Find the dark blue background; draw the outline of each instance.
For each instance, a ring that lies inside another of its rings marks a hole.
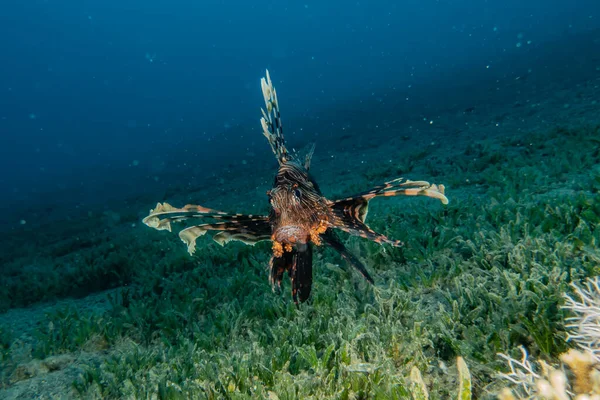
[[[159,176],[166,170],[186,169],[177,160],[216,166],[228,155],[210,150],[229,142],[235,148],[256,152],[269,151],[258,124],[261,99],[259,80],[268,67],[284,100],[282,107],[286,120],[310,118],[315,112],[416,84],[451,85],[460,71],[471,70],[483,77],[505,58],[546,42],[600,27],[600,0],[533,0],[447,1],[417,0],[323,1],[107,0],[97,1],[71,0],[26,1],[4,0],[0,12],[0,161],[3,208],[74,200],[100,200],[109,193],[117,197],[128,191],[144,190],[143,180]]]

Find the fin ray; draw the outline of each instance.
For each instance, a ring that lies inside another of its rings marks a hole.
[[[369,239],[378,243],[386,243],[396,246],[402,246],[403,242],[390,239],[383,235],[375,232],[366,225],[365,221],[368,210],[368,204],[370,200],[376,197],[389,197],[402,195],[407,196],[424,196],[440,200],[444,204],[448,204],[448,200],[444,194],[444,185],[439,185],[431,184],[425,181],[412,181],[401,178],[397,178],[374,187],[371,189],[353,196],[331,202],[330,208],[334,217],[329,223],[333,227],[345,231],[351,234]]]
[[[270,225],[264,221],[229,221],[224,222],[191,226],[180,231],[179,234],[180,239],[187,245],[189,254],[192,255],[195,251],[195,243],[197,238],[204,235],[209,231],[222,231],[214,236],[213,240],[222,245],[232,240],[239,240],[252,245],[262,240],[270,240]]]
[[[341,201],[355,199],[361,197],[369,200],[375,197],[389,197],[401,195],[410,196],[424,196],[438,199],[444,204],[448,204],[448,200],[444,193],[445,189],[444,185],[431,184],[426,181],[413,181],[402,178],[398,178],[391,181],[386,182],[380,185],[376,186],[369,190],[350,197],[338,200]]]
[[[267,69],[265,77],[261,79],[261,87],[265,103],[266,111],[262,109],[261,125],[263,129],[263,134],[267,139],[280,165],[285,163],[291,158],[285,146],[285,141],[283,135],[280,112],[277,98],[277,94]]]
[[[166,230],[171,231],[171,223],[184,221],[195,218],[204,218],[228,221],[268,221],[268,216],[236,214],[224,212],[197,205],[187,205],[181,208],[176,208],[165,202],[166,203],[157,203],[157,205],[142,222],[146,225],[157,230]]]

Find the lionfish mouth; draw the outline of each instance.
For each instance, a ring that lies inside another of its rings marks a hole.
[[[316,225],[308,229],[295,225],[286,225],[275,230],[271,237],[273,244],[273,252],[276,257],[281,257],[284,252],[290,252],[295,248],[297,251],[302,252],[306,251],[310,242],[318,246],[322,244],[321,234],[325,233],[328,227],[327,222],[328,221],[322,220]]]
[[[310,237],[306,230],[298,226],[285,226],[277,229],[273,234],[271,238],[273,243],[272,250],[273,248],[273,255],[278,258],[282,256],[286,252],[292,252],[294,248],[300,252],[306,251],[308,247],[308,241]]]
[[[274,241],[280,242],[280,243],[288,245],[305,245],[309,239],[309,235],[307,231],[301,227],[292,225],[288,225],[277,229],[274,233],[273,236]]]

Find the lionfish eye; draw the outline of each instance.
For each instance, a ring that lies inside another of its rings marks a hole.
[[[294,190],[294,194],[297,199],[300,199],[301,197],[301,191],[297,188],[295,189]]]

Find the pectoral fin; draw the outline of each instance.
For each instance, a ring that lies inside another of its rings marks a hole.
[[[284,274],[287,271],[291,279],[292,291],[292,297],[295,303],[304,302],[309,298],[312,286],[312,266],[313,256],[312,247],[309,243],[301,252],[294,248],[291,252],[285,252],[279,257],[272,257],[270,261],[270,282],[274,290],[278,292],[281,286],[281,282]]]
[[[195,252],[195,240],[209,231],[221,231],[212,238],[221,245],[233,240],[238,240],[251,245],[262,240],[269,240],[271,231],[267,216],[259,216],[228,213],[196,205],[187,205],[182,208],[176,208],[167,203],[158,203],[156,207],[143,221],[147,226],[160,230],[172,231],[172,223],[181,222],[199,218],[219,220],[224,222],[202,224],[189,227],[180,231],[179,236],[186,244],[191,255]]]
[[[378,243],[386,243],[395,246],[402,246],[403,242],[390,239],[383,235],[373,231],[364,222],[366,218],[368,210],[368,204],[370,200],[376,197],[409,196],[422,196],[434,198],[439,200],[444,204],[448,204],[448,200],[444,194],[444,186],[432,184],[424,181],[412,181],[399,178],[374,187],[369,190],[350,197],[331,202],[330,207],[334,218],[328,222],[330,226],[347,232],[353,235],[360,236]]]
[[[337,251],[344,260],[358,271],[369,283],[373,284],[375,282],[366,269],[366,267],[362,264],[358,258],[347,250],[344,245],[333,231],[329,231],[322,235],[323,242],[327,245],[331,246],[335,251]]]

